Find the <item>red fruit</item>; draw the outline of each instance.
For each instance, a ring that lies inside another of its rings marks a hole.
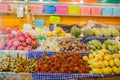
[[[26,32],[26,33],[23,35],[27,38],[31,36],[30,33]]]
[[[22,46],[25,47],[28,45],[24,42],[22,42]]]
[[[26,40],[27,45],[28,44],[31,44],[32,40],[32,39],[28,37]]]
[[[17,34],[19,37],[24,35],[25,34],[21,31],[18,31]]]
[[[25,37],[24,36],[20,36],[19,39],[19,41],[24,42],[25,41]]]
[[[38,39],[34,36],[31,36],[32,41],[33,40],[34,40]]]
[[[17,50],[24,50],[24,47],[23,46],[19,46],[18,45]]]

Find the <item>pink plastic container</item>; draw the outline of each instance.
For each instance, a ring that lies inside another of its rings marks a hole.
[[[56,6],[56,14],[68,14],[68,6]]]
[[[81,7],[81,15],[90,15],[91,11],[91,8],[87,7]]]
[[[31,4],[30,7],[31,12],[34,13],[43,13],[43,5],[35,4]]]
[[[102,11],[102,8],[97,7],[93,7],[91,13],[91,15],[101,15]]]
[[[0,4],[0,12],[6,12],[10,11],[10,7],[9,4]]]

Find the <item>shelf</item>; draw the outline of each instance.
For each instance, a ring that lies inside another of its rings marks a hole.
[[[25,4],[27,2],[23,1],[0,1],[0,3],[4,3],[11,4]]]
[[[43,14],[31,13],[32,12],[28,13],[33,15],[40,16],[82,16],[86,17],[84,16],[89,17],[120,17],[120,16],[111,16],[99,15],[94,15],[96,16],[92,15],[86,15],[74,14]]]
[[[102,3],[87,3],[73,2],[42,2],[34,1],[30,1],[29,4],[47,4],[60,5],[75,5],[88,6],[108,6],[112,7],[110,6],[115,7],[120,7],[120,4],[116,4]]]
[[[0,14],[16,14],[16,12],[10,12],[12,11],[8,12],[0,12]]]

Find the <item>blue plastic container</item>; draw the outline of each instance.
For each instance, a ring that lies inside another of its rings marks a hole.
[[[113,8],[113,16],[120,16],[120,8]]]
[[[102,8],[102,15],[108,16],[112,16],[113,12],[113,8]]]
[[[83,42],[85,44],[86,44],[90,41],[94,40],[98,40],[102,42],[102,44],[105,40],[112,39],[112,40],[116,38],[113,37],[88,37],[84,38],[80,41]]]
[[[55,5],[44,5],[44,13],[49,14],[55,14],[56,9]]]

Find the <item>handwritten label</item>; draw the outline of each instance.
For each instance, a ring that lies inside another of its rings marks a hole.
[[[50,16],[50,18],[49,19],[51,24],[60,24],[60,17],[58,16]]]

